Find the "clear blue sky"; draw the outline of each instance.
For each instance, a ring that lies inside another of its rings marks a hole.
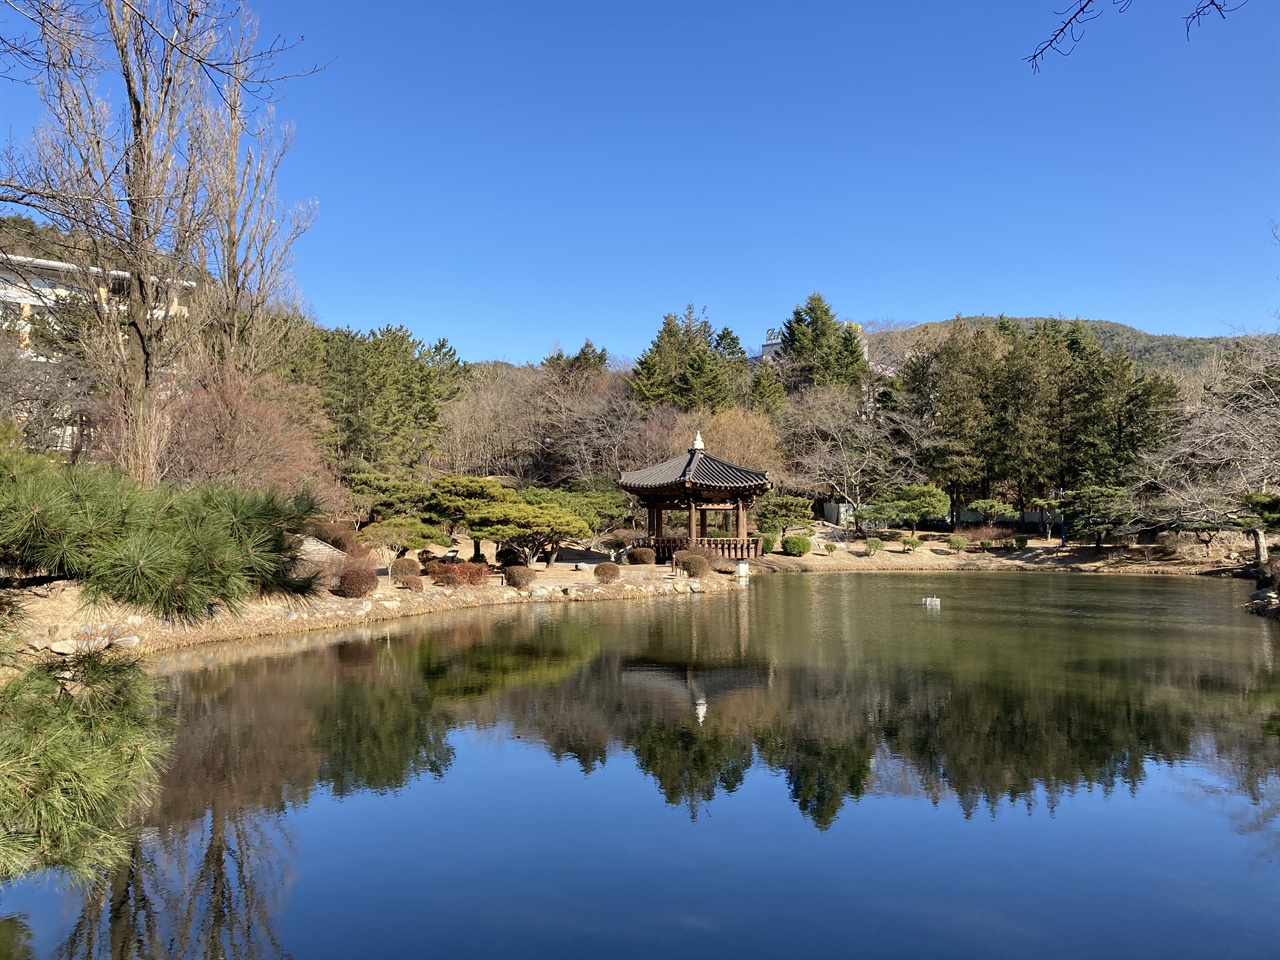
[[[319,200],[319,221],[297,248],[296,273],[320,323],[361,328],[404,323],[426,340],[446,336],[466,359],[538,360],[557,342],[572,351],[588,336],[617,355],[636,357],[654,336],[662,316],[692,302],[754,349],[807,293],[821,291],[845,319],[919,323],[964,314],[1062,315],[1113,320],[1153,332],[1206,335],[1275,327],[1280,256],[1269,225],[1280,218],[1280,1],[1256,0],[1185,35],[1183,20],[1194,0],[1138,0],[1123,14],[1107,2],[1070,58],[1051,57],[1038,76],[1022,60],[1055,28],[1067,0],[990,3],[339,3],[257,0],[263,35],[305,36],[297,61],[337,59],[322,74],[289,84],[277,113],[299,129],[282,181],[287,196]]]

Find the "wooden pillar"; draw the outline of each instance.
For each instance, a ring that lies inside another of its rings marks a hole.
[[[745,501],[739,499],[736,503],[735,532],[735,537],[742,539],[747,538],[747,513]]]
[[[663,536],[663,517],[664,513],[663,509],[660,507],[655,509],[656,515],[655,536],[659,537]]]
[[[701,538],[706,538],[707,534],[707,527],[708,523],[707,512],[704,508],[698,511],[698,536]]]

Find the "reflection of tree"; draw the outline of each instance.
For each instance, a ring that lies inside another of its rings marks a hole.
[[[1170,759],[1187,754],[1193,718],[1189,712],[1145,703],[1138,689],[1045,692],[1017,690],[980,682],[956,684],[947,700],[929,711],[901,710],[893,720],[893,732],[886,737],[889,746],[916,767],[926,793],[937,799],[945,785],[954,792],[968,816],[981,800],[992,805],[1002,797],[1031,803],[1038,787],[1045,789],[1051,808],[1063,792],[1080,785],[1099,785],[1108,793],[1120,781],[1134,790],[1143,779],[1143,758]]]
[[[283,814],[289,804],[308,796],[317,768],[310,703],[316,691],[264,663],[251,663],[232,670],[190,674],[173,681],[166,693],[179,722],[173,746],[173,762],[163,778],[163,789],[148,818],[153,827],[133,843],[129,857],[80,891],[79,918],[59,951],[63,957],[194,957],[199,956],[258,957],[282,955],[274,921],[290,881],[290,839]]]
[[[157,838],[135,844],[128,859],[81,889],[78,921],[58,950],[61,957],[204,957],[256,958],[284,955],[273,925],[289,882],[289,839],[281,814],[228,811],[215,801],[214,808],[201,820],[162,831]]]
[[[671,725],[655,720],[643,724],[629,739],[628,746],[632,749],[639,769],[656,780],[668,804],[688,806],[692,820],[696,819],[699,805],[712,801],[718,788],[730,794],[742,784],[753,761],[753,749],[749,738],[685,725]]]
[[[454,751],[445,739],[450,725],[448,719],[432,708],[432,699],[422,685],[405,682],[384,685],[375,681],[366,685],[353,682],[342,683],[317,714],[317,734],[324,751],[318,774],[319,781],[329,784],[336,796],[345,796],[361,790],[396,790],[426,771],[440,779],[453,761]]]
[[[0,956],[14,960],[34,960],[35,954],[32,944],[32,933],[27,919],[23,914],[0,918]]]
[[[791,799],[819,830],[825,831],[834,822],[846,798],[858,799],[865,793],[871,776],[870,765],[875,750],[868,730],[854,743],[797,737],[779,724],[774,724],[757,734],[757,746],[761,760],[772,769],[784,771]]]

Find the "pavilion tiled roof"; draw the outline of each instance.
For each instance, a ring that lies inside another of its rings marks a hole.
[[[625,472],[621,475],[620,486],[632,493],[687,485],[698,488],[732,491],[740,490],[767,489],[773,485],[767,471],[758,471],[733,464],[707,453],[702,449],[696,447],[680,457],[635,471]]]

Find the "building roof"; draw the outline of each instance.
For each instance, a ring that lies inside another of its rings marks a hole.
[[[673,488],[697,488],[721,491],[753,491],[762,492],[772,487],[772,481],[767,471],[758,471],[730,463],[706,452],[699,436],[694,445],[685,455],[640,470],[621,473],[620,486],[629,492],[638,493]]]

